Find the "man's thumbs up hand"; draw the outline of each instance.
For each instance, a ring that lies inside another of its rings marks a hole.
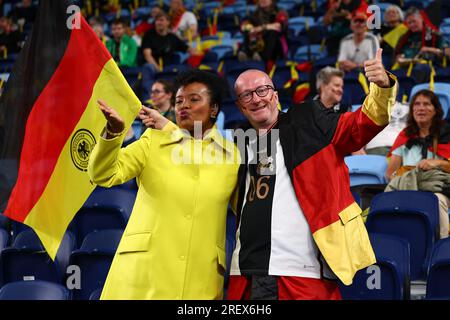
[[[382,63],[382,49],[378,49],[375,59],[365,61],[364,64],[365,74],[369,81],[375,83],[378,87],[386,88],[390,87],[390,81]]]

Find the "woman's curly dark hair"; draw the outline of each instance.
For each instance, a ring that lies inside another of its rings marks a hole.
[[[217,104],[219,114],[222,101],[226,94],[228,89],[223,80],[216,74],[212,72],[196,69],[192,69],[183,72],[178,75],[174,80],[175,84],[175,92],[177,92],[179,88],[186,86],[193,83],[202,83],[208,88],[211,106]],[[216,119],[212,119],[214,124]]]
[[[406,125],[405,132],[408,137],[417,136],[419,135],[419,128],[413,116],[413,107],[416,100],[419,96],[424,96],[430,99],[431,103],[434,107],[436,113],[433,118],[430,129],[430,134],[434,137],[439,137],[440,130],[444,123],[442,119],[443,117],[443,109],[438,97],[434,92],[424,89],[417,92],[413,97],[410,104],[409,109],[409,113]]]

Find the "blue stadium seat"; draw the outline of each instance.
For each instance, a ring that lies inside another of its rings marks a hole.
[[[34,280],[36,281],[22,281],[12,282],[5,285],[0,289],[0,300],[70,300],[70,292],[66,288],[61,285],[55,283],[44,281]]]
[[[74,299],[81,300],[88,300],[93,292],[98,289],[103,287],[105,281],[115,253],[123,233],[123,230],[114,229],[109,230],[101,230],[92,232],[86,236],[80,249],[73,251],[70,260],[70,265],[76,265],[80,268],[82,276],[81,279],[81,289],[73,289],[72,291]]]
[[[102,291],[103,288],[99,288],[99,289],[94,290],[91,294],[89,298],[89,300],[100,300]]]
[[[305,45],[298,48],[297,49],[292,59],[298,62],[299,61],[307,61],[323,59],[323,58],[327,57],[327,55],[326,48],[318,44],[314,44],[310,45]]]
[[[426,298],[429,299],[437,299],[446,298],[450,297],[450,285],[449,287],[450,279],[450,238],[446,238],[438,241],[433,249],[432,255],[430,260],[430,264],[428,272]]]
[[[222,60],[225,56],[232,56],[234,51],[234,50],[233,46],[227,45],[217,45],[212,47],[211,47],[209,51],[216,53],[217,55],[218,60]]]
[[[411,250],[411,280],[424,280],[430,259],[433,246],[438,237],[439,215],[439,210],[438,199],[433,193],[417,191],[392,191],[378,194],[373,198],[366,224],[367,230],[370,232],[388,234],[403,238],[409,242]]]
[[[410,250],[409,243],[404,239],[390,235],[371,233],[369,236],[376,257],[377,263],[357,272],[350,286],[345,286],[340,281],[339,286],[341,294],[344,300],[404,300],[409,299],[410,255]]]
[[[10,228],[11,221],[10,220],[7,216],[3,215],[0,211],[0,229],[9,230]]]
[[[4,249],[1,253],[1,264],[3,275],[3,283],[6,283],[25,280],[41,280],[60,283],[64,277],[69,261],[70,254],[75,247],[75,240],[72,232],[66,232],[56,256],[55,263],[51,260],[38,237],[34,231],[30,229],[18,234],[11,246]]]
[[[254,61],[238,62],[236,59],[236,62],[231,62],[225,63],[225,72],[227,81],[230,88],[234,88],[234,84],[239,75],[243,72],[250,69],[257,69],[263,71],[265,70],[265,66],[263,62],[261,61]],[[235,95],[234,90],[231,90],[232,96],[234,97]],[[226,59],[223,61],[227,61]]]
[[[387,167],[387,162],[385,156],[375,155],[353,155],[345,157],[345,162],[349,170],[350,178],[350,185],[351,187],[359,185],[378,184],[386,184],[386,180],[384,175]]]
[[[221,110],[224,114],[224,128],[227,129],[233,129],[235,124],[246,121],[246,119],[239,110],[234,100],[228,99],[227,99],[223,101],[221,106]]]
[[[97,187],[76,215],[68,228],[74,233],[77,240],[77,247],[79,247],[85,236],[91,232],[96,230],[111,229],[124,229],[126,225],[134,204],[136,193],[132,191],[123,189],[113,188],[109,189]]]
[[[450,107],[450,84],[448,83],[435,83],[434,86],[434,92],[438,97],[441,104],[444,112],[444,116],[443,117],[444,119],[448,118],[449,113],[448,111]],[[425,89],[431,90],[428,83],[425,84],[419,84],[414,86],[411,91],[410,98],[410,102],[412,98],[418,91]]]
[[[0,251],[4,249],[4,248],[8,246],[10,237],[9,233],[4,229],[0,229]]]
[[[350,104],[359,104],[361,105],[364,101],[366,94],[360,83],[358,79],[359,75],[359,71],[351,71],[353,72],[346,73],[344,79],[344,96],[348,97],[350,100]]]
[[[397,97],[397,100],[401,101],[403,100],[403,96],[406,95],[407,97],[411,97],[411,91],[413,87],[417,84],[414,78],[407,75],[407,69],[403,68],[402,69],[394,70],[391,72],[397,77],[399,85],[399,89]]]
[[[122,67],[121,70],[123,74],[129,85],[133,87],[138,80],[139,78],[139,74],[141,74],[142,70],[142,68],[140,67]]]

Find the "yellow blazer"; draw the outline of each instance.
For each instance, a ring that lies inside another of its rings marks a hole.
[[[224,139],[214,127],[202,140],[196,140],[179,130],[171,132],[148,129],[138,141],[121,150],[121,137],[108,140],[101,138],[95,147],[90,158],[88,173],[94,183],[107,187],[119,184],[137,176],[139,189],[133,210],[110,269],[102,294],[101,299],[221,299],[223,295],[223,278],[225,271],[225,238],[227,206],[237,181],[237,174],[239,165],[237,149],[232,142]]]

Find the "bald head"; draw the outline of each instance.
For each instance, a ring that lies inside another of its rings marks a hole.
[[[270,85],[274,87],[273,83],[269,76],[264,72],[256,69],[249,69],[240,74],[237,79],[235,83],[234,88],[236,95],[239,95],[242,91],[246,90],[244,88],[248,86],[251,86],[252,82],[258,83],[259,84],[256,86],[262,85]]]
[[[237,105],[241,111],[255,129],[263,130],[268,130],[276,123],[278,116],[278,111],[277,107],[278,103],[278,93],[275,91],[273,83],[269,76],[266,73],[259,70],[251,69],[240,74],[235,83],[234,87],[236,95],[238,98]]]

